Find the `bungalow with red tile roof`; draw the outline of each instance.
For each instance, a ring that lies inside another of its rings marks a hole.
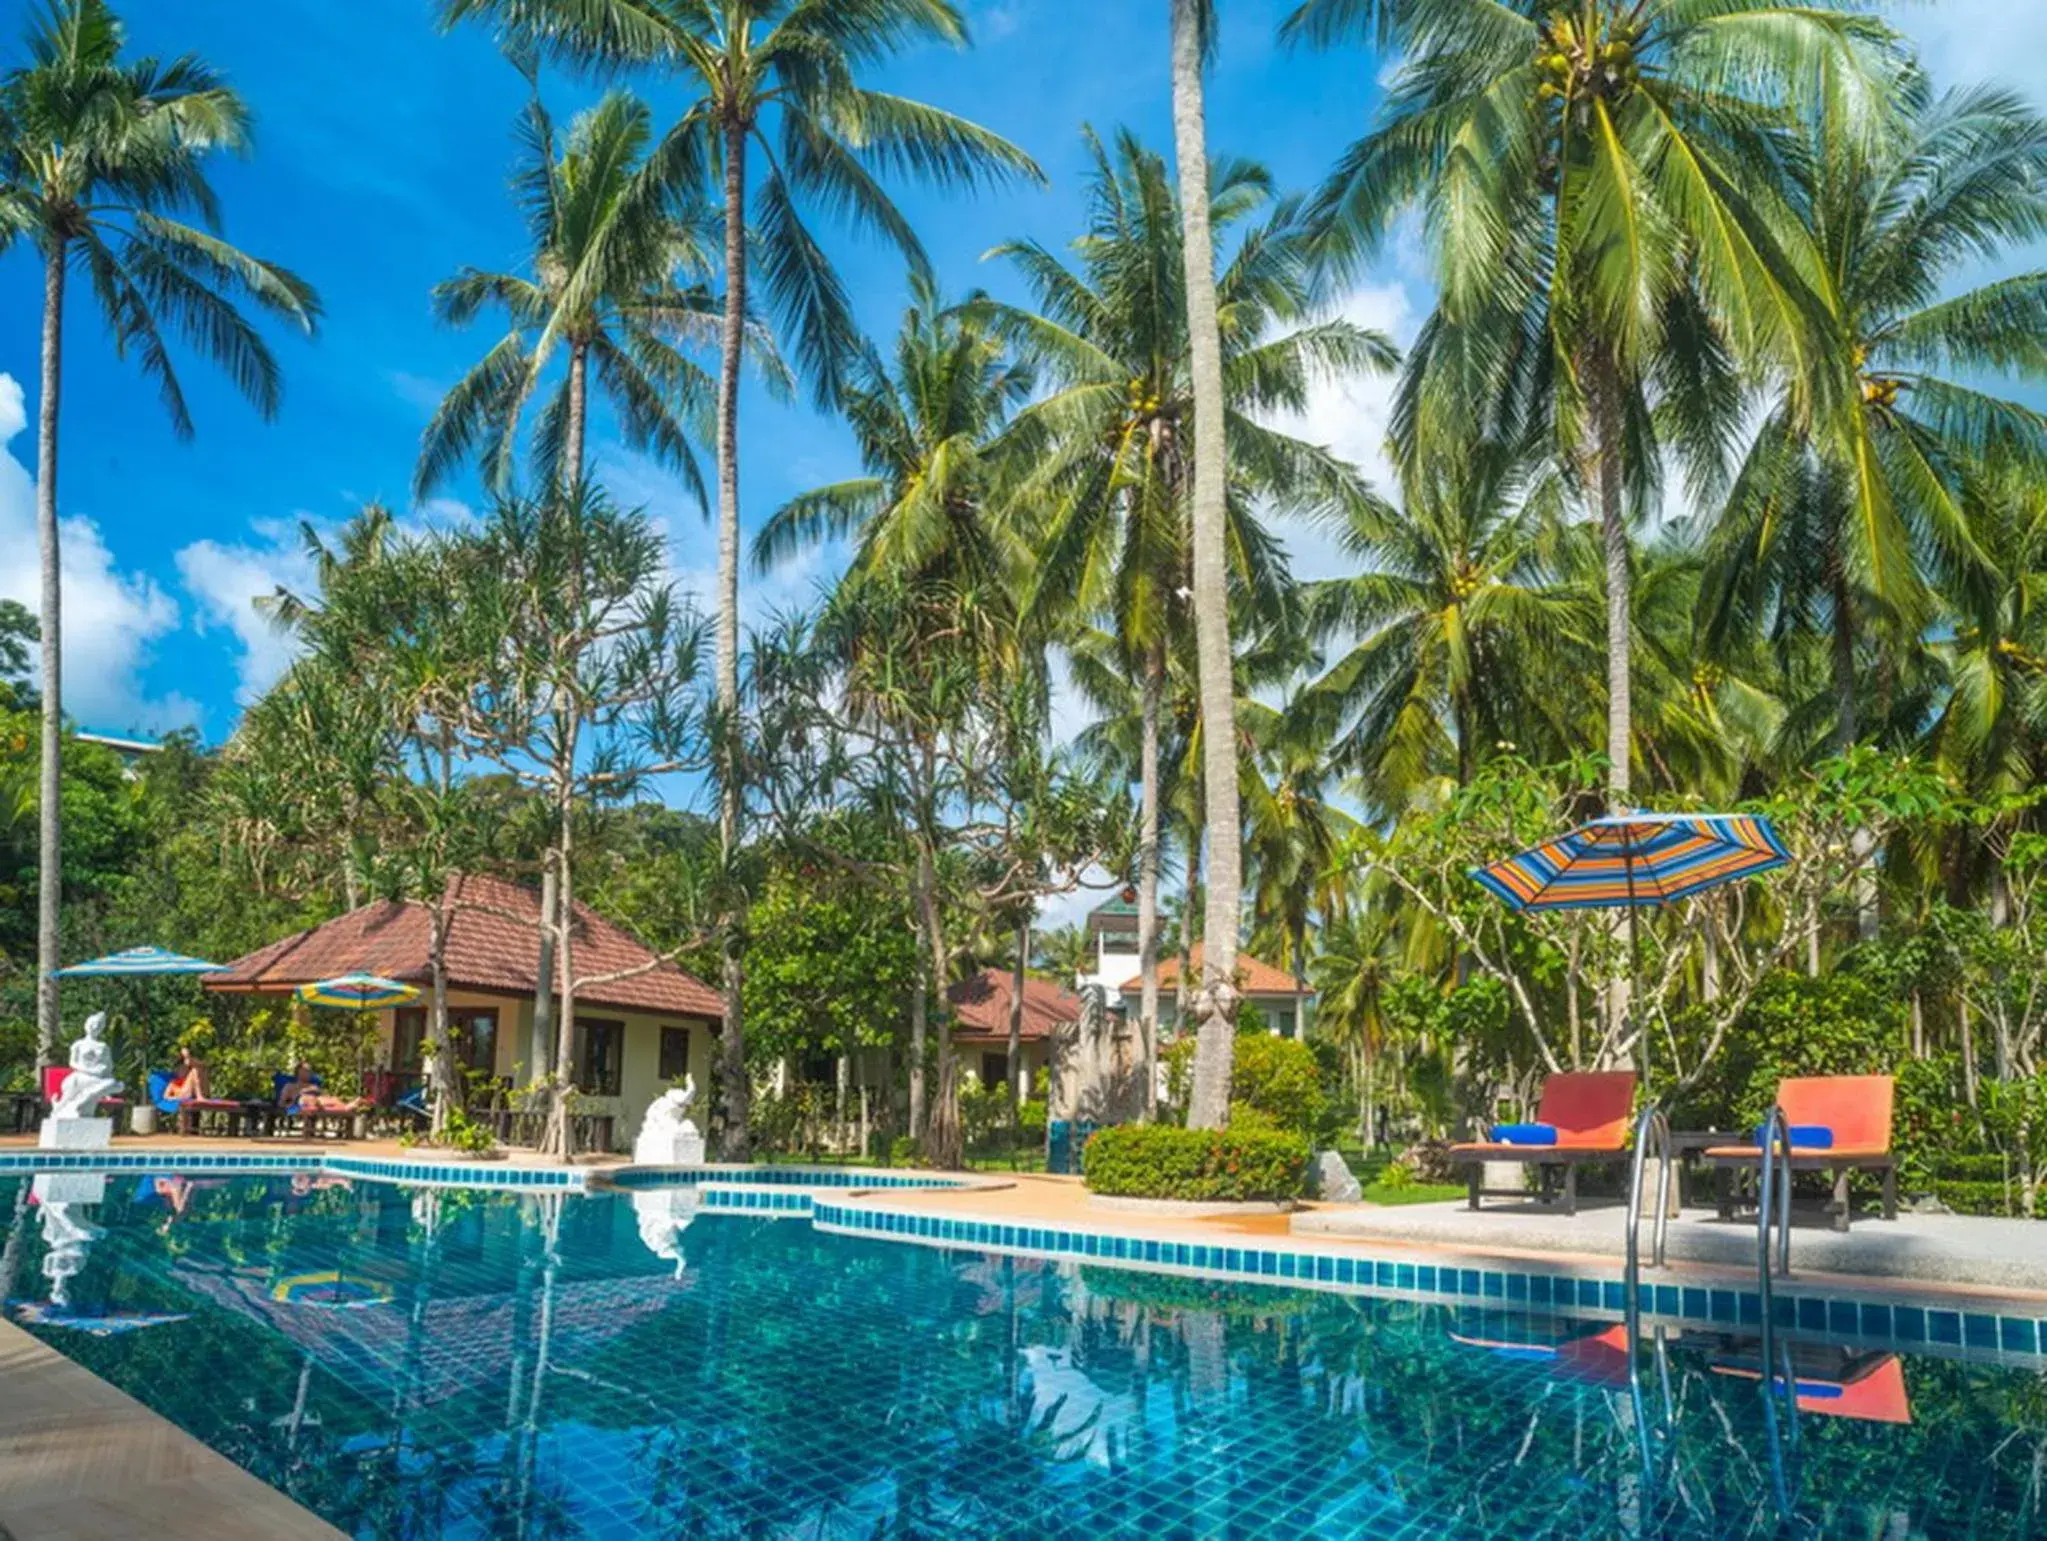
[[[1012,970],[991,967],[951,986],[947,992],[954,1023],[954,1042],[963,1052],[962,1063],[977,1072],[983,1087],[1001,1086],[1009,1072],[1008,1041],[1014,978]],[[1048,1059],[1052,1040],[1062,1026],[1080,1021],[1081,1001],[1074,993],[1051,981],[1026,977],[1023,995],[1024,1005],[1020,1036],[1020,1058],[1033,1086],[1039,1084]]]
[[[1267,1030],[1283,1037],[1301,1037],[1312,1018],[1313,991],[1283,971],[1241,951],[1236,956],[1235,981],[1242,998],[1239,1013],[1239,1028],[1255,1026],[1251,1013],[1261,1016]],[[1175,954],[1159,960],[1161,1034],[1171,1035],[1176,1025],[1179,958]],[[1141,993],[1141,976],[1133,975],[1119,985],[1126,1009],[1134,1012]],[[1196,941],[1191,950],[1191,977],[1199,980],[1204,946]]]
[[[577,904],[571,948],[578,977],[616,976],[578,991],[573,1067],[586,1112],[611,1119],[613,1146],[627,1149],[649,1102],[687,1073],[707,1098],[723,1006],[716,991],[583,905]],[[459,1064],[520,1086],[552,1061],[552,1046],[535,1043],[534,1004],[539,955],[538,890],[484,875],[457,876],[446,951],[451,1036]],[[301,984],[360,970],[429,989],[429,909],[417,900],[380,900],[256,950],[201,980],[206,988],[222,992],[287,994]],[[377,1013],[383,1068],[401,1085],[417,1081],[427,1017],[424,1001]]]

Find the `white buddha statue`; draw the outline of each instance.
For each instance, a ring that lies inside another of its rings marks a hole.
[[[120,1092],[122,1083],[112,1075],[112,1052],[101,1036],[104,1029],[105,1012],[97,1012],[88,1017],[84,1025],[83,1035],[73,1043],[68,1057],[71,1073],[61,1085],[52,1106],[52,1119],[79,1119],[93,1117],[100,1099]]]

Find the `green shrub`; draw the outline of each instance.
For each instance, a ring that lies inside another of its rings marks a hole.
[[[1123,1125],[1099,1130],[1088,1142],[1083,1155],[1083,1172],[1088,1189],[1108,1196],[1205,1201],[1286,1200],[1300,1195],[1309,1156],[1308,1142],[1296,1134],[1265,1129],[1192,1130],[1172,1125]]]
[[[1960,1214],[1994,1216],[2018,1215],[2022,1191],[2016,1179],[2008,1187],[2001,1181],[1956,1180],[1937,1178],[1931,1183],[1934,1194],[1950,1208]],[[2036,1204],[2036,1217],[2047,1218],[2047,1189],[2043,1189]]]
[[[1043,1141],[1047,1135],[1048,1115],[1047,1101],[1041,1097],[1025,1100],[1019,1107],[1019,1133],[1022,1138],[1029,1141]]]
[[[1242,1108],[1254,1109],[1279,1127],[1313,1141],[1331,1137],[1331,1107],[1316,1054],[1306,1043],[1259,1030],[1240,1032],[1235,1040],[1230,1095],[1233,1124]],[[1184,1108],[1191,1082],[1195,1042],[1190,1036],[1166,1046],[1163,1056],[1167,1073],[1168,1100]]]
[[[905,1135],[896,1137],[889,1146],[888,1161],[889,1166],[916,1166],[921,1163],[923,1156],[921,1142],[914,1137]]]

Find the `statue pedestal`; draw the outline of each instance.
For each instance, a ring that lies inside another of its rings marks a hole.
[[[112,1119],[104,1117],[50,1117],[42,1124],[39,1136],[39,1146],[45,1149],[71,1151],[107,1150],[110,1146],[113,1127]]]
[[[697,1166],[705,1163],[705,1141],[693,1121],[685,1120],[678,1125],[668,1127],[652,1119],[640,1132],[634,1147],[635,1164],[661,1166]]]
[[[39,1205],[98,1204],[105,1201],[107,1180],[105,1174],[92,1172],[46,1173],[36,1175],[32,1183],[32,1192]]]

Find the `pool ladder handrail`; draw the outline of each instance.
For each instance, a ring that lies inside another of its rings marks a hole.
[[[1659,1104],[1651,1103],[1643,1108],[1636,1125],[1628,1197],[1626,1229],[1626,1269],[1624,1289],[1624,1308],[1631,1344],[1639,1338],[1641,1254],[1640,1239],[1641,1208],[1647,1165],[1653,1151],[1657,1174],[1656,1198],[1651,1237],[1651,1266],[1660,1269],[1666,1266],[1668,1209],[1672,1174],[1672,1153],[1669,1121]]]
[[[1781,1106],[1773,1104],[1760,1132],[1757,1208],[1758,1279],[1766,1322],[1772,1297],[1771,1224],[1777,1226],[1775,1276],[1790,1276],[1790,1215],[1792,1180],[1790,1132],[1787,1118]]]

